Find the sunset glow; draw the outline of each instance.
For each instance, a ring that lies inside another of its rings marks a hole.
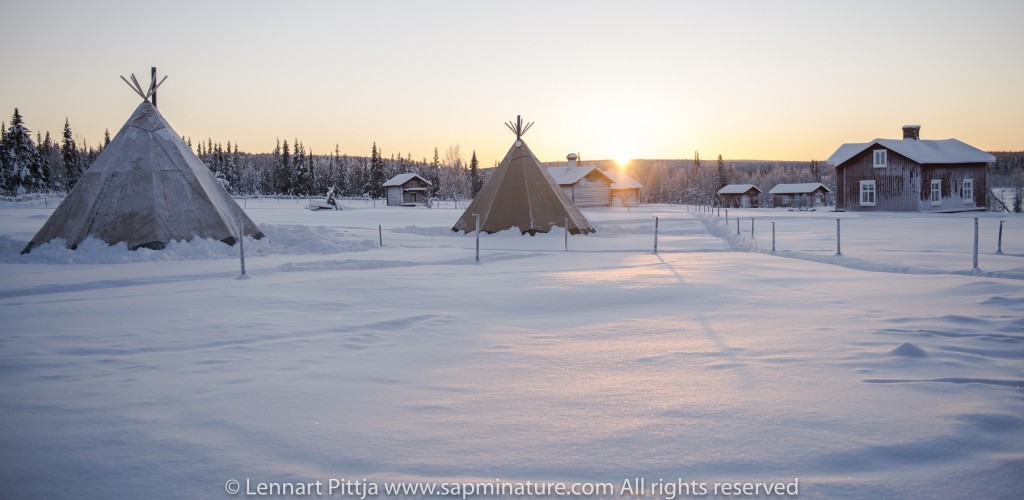
[[[68,2],[55,9],[46,2],[9,2],[2,8],[8,39],[17,40],[24,55],[8,57],[0,87],[0,113],[6,122],[17,106],[32,131],[59,136],[66,118],[78,139],[97,145],[107,129],[113,135],[139,102],[118,78],[135,72],[147,83],[151,65],[169,77],[160,90],[160,109],[178,133],[197,140],[230,141],[251,152],[270,152],[278,140],[299,140],[316,152],[368,155],[374,141],[387,156],[399,154],[421,160],[456,144],[488,166],[502,158],[512,140],[502,123],[518,115],[536,123],[526,140],[543,161],[562,161],[567,151],[578,151],[584,159],[691,158],[695,150],[708,158],[802,160],[823,159],[841,143],[898,136],[903,123],[921,123],[923,138],[957,138],[985,150],[1022,149],[1019,119],[1024,113],[1018,82],[1024,81],[1024,66],[1018,64],[1024,33],[1015,25],[1024,15],[1024,2],[984,1],[726,3],[710,2],[548,2],[525,0],[514,9],[478,2],[304,2],[292,9],[273,2],[202,2],[186,0],[170,8],[154,3]],[[506,34],[528,24],[527,39]],[[958,26],[958,36],[949,36],[948,26]]]

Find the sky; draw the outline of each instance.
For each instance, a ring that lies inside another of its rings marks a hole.
[[[300,141],[315,153],[368,155],[374,141],[386,156],[398,154],[420,160],[457,144],[466,160],[474,150],[485,167],[500,161],[515,138],[502,124],[519,116],[536,123],[524,138],[541,161],[557,161],[574,151],[585,159],[691,158],[697,150],[705,159],[825,160],[841,143],[900,137],[902,124],[920,124],[922,139],[956,138],[985,150],[1024,150],[1023,117],[1024,3],[1016,0],[944,1],[519,1],[515,2],[423,1],[179,1],[175,2],[0,0],[4,50],[0,76],[0,118],[7,123],[17,106],[30,129],[59,137],[66,118],[78,139],[98,145],[106,128],[115,135],[141,99],[118,78],[134,73],[146,84],[152,65],[168,78],[158,93],[158,107],[178,134],[194,139],[237,143],[244,152],[270,152],[279,140]]]

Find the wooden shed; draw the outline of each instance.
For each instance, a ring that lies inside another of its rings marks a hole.
[[[759,196],[763,191],[751,184],[731,184],[721,188],[718,192],[722,207],[731,208],[758,208],[759,204]]]
[[[568,163],[563,167],[547,167],[547,171],[559,185],[563,191],[577,207],[608,207],[611,203],[611,185],[615,181],[596,166],[582,166],[577,164],[578,155],[571,153],[567,155]]]
[[[639,206],[641,188],[642,184],[631,176],[624,172],[612,170],[601,170],[613,180],[611,187],[611,207],[635,207]]]
[[[779,184],[772,188],[769,192],[772,198],[773,207],[791,207],[807,209],[825,205],[825,196],[832,191],[820,183],[798,183],[796,184]]]
[[[578,156],[574,153],[570,153],[567,157],[567,165],[547,167],[548,172],[574,204],[580,207],[606,207],[613,206],[634,207],[639,205],[641,184],[626,173],[609,171],[596,166],[586,166],[577,164]]]
[[[387,206],[413,206],[423,204],[427,204],[432,183],[418,175],[413,173],[405,173],[394,176],[382,185],[386,188],[387,202]]]
[[[842,144],[826,161],[836,169],[836,210],[863,211],[948,212],[984,210],[986,206],[987,167],[996,160],[994,156],[955,139],[933,140],[919,140],[920,125],[903,126],[904,139],[876,139],[870,142]]]

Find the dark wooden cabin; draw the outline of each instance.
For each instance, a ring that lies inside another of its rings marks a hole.
[[[791,207],[803,209],[810,209],[816,207],[824,206],[826,202],[826,196],[831,193],[831,190],[822,184],[816,183],[778,184],[769,191],[772,198],[772,207]]]
[[[836,209],[842,211],[953,212],[985,209],[987,184],[986,171],[989,164],[995,162],[994,156],[955,139],[935,140],[919,140],[920,125],[903,126],[904,139],[878,139],[865,143],[844,144],[826,161],[836,169]]]
[[[721,206],[727,208],[758,208],[759,204],[759,196],[763,191],[751,184],[731,184],[721,188],[718,192],[721,202]]]
[[[409,206],[424,205],[428,203],[430,190],[432,183],[414,173],[405,173],[394,176],[382,185],[386,188],[387,200],[387,206]]]

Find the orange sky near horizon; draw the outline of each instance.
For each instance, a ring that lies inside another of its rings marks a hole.
[[[571,151],[585,159],[690,158],[699,150],[702,158],[798,160],[826,159],[841,143],[900,137],[902,124],[920,123],[922,138],[956,138],[985,150],[1024,150],[1021,131],[1024,33],[1017,25],[1024,16],[1024,1],[813,2],[521,1],[513,5],[484,2],[304,2],[289,6],[267,1],[178,2],[173,5],[104,0],[96,2],[5,2],[0,11],[23,57],[6,56],[0,84],[0,119],[6,122],[17,106],[31,129],[59,137],[66,117],[77,137],[96,145],[107,128],[114,135],[140,100],[117,77],[134,73],[148,83],[150,65],[169,77],[159,93],[160,110],[179,134],[198,140],[232,141],[248,152],[271,152],[277,140],[300,141],[315,153],[368,154],[374,141],[385,153],[424,159],[457,143],[467,160],[474,149],[484,167],[500,160],[515,139],[502,124],[518,115],[536,124],[524,138],[542,161],[561,161]]]

